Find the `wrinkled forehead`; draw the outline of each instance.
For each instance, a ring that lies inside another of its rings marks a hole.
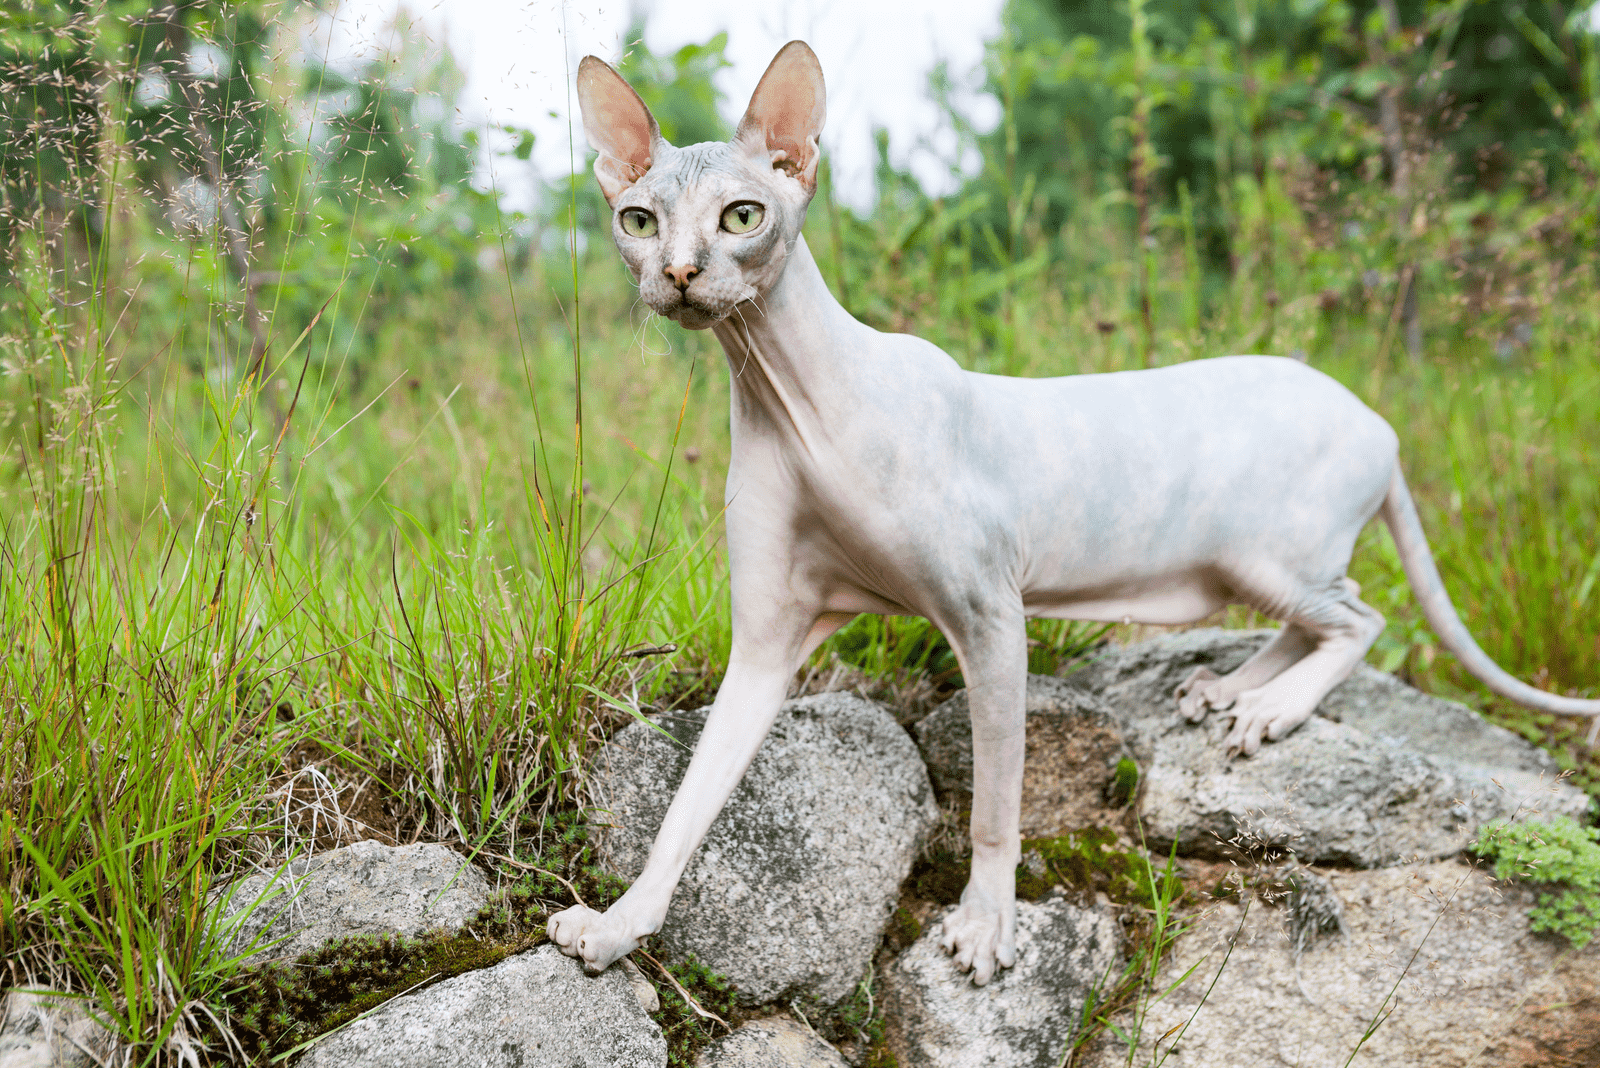
[[[693,186],[709,186],[719,189],[730,184],[747,182],[752,176],[746,156],[728,142],[706,142],[680,148],[671,146],[655,160],[639,185],[667,202],[674,202]]]

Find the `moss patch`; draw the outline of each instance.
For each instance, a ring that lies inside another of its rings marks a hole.
[[[364,936],[334,941],[292,960],[241,970],[215,1003],[250,1062],[261,1064],[343,1024],[397,996],[467,972],[491,966],[544,941],[547,916],[576,902],[569,883],[591,907],[603,909],[620,897],[626,884],[596,868],[584,829],[574,816],[566,815],[543,827],[544,849],[516,859],[520,880],[497,895],[455,935],[439,933],[413,938],[398,936]],[[220,1035],[212,1040],[221,1048]]]
[[[1132,759],[1124,757],[1117,762],[1110,782],[1107,787],[1107,795],[1112,804],[1124,807],[1132,803],[1137,793],[1140,777],[1138,765]]]
[[[1040,881],[1087,895],[1104,892],[1113,902],[1151,908],[1159,895],[1174,901],[1183,894],[1183,885],[1177,873],[1168,866],[1159,870],[1139,852],[1120,850],[1115,832],[1105,827],[1089,827],[1057,838],[1031,839],[1023,842],[1024,851],[1034,850],[1045,860],[1046,874]]]
[[[641,970],[652,980],[660,997],[661,1009],[652,1015],[667,1040],[669,1068],[692,1068],[700,1050],[723,1031],[720,1025],[699,1015],[672,984],[661,979],[652,966],[645,965]],[[736,990],[727,980],[690,957],[686,960],[663,965],[703,1010],[720,1015],[732,1027],[738,1027],[744,1020],[735,1000]]]
[[[288,963],[275,963],[245,971],[222,997],[221,1004],[249,1062],[261,1063],[352,1020],[401,993],[497,963],[524,946],[483,942],[464,934],[453,937],[360,936],[331,942]]]
[[[908,881],[910,892],[918,898],[942,905],[956,905],[970,875],[970,856],[945,849],[935,849],[916,859]]]
[[[1176,871],[1161,865],[1152,874],[1152,865],[1138,852],[1119,849],[1116,832],[1104,827],[1088,827],[1059,837],[1023,840],[1023,853],[1035,852],[1044,860],[1045,872],[1037,874],[1022,863],[1016,870],[1016,893],[1019,900],[1037,901],[1053,889],[1072,891],[1083,897],[1103,892],[1114,902],[1152,908],[1159,888],[1170,901],[1182,895],[1184,887]],[[916,861],[906,887],[915,897],[941,905],[957,905],[970,874],[971,854],[958,854],[948,850],[935,850]]]
[[[825,1012],[808,1014],[808,1021],[817,1034],[837,1047],[855,1045],[860,1052],[859,1068],[900,1068],[897,1059],[888,1048],[881,1009],[872,994],[871,980],[857,985],[849,996]],[[914,925],[916,920],[907,913],[906,918]]]

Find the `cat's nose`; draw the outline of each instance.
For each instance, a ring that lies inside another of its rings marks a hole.
[[[686,264],[675,266],[667,266],[663,271],[681,291],[686,290],[692,278],[699,273],[699,268],[692,264]]]

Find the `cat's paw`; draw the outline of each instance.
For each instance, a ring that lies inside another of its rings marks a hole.
[[[1226,750],[1231,754],[1254,755],[1265,741],[1277,741],[1310,718],[1313,709],[1300,703],[1287,704],[1270,693],[1267,688],[1243,692],[1228,712],[1234,721],[1225,741]]]
[[[1015,901],[1001,903],[990,901],[985,895],[971,894],[970,887],[962,903],[943,920],[941,945],[962,971],[971,973],[973,981],[978,986],[986,985],[1001,967],[1011,967],[1016,960],[1015,917]]]
[[[550,916],[547,926],[548,937],[563,953],[581,960],[589,974],[598,974],[640,945],[640,940],[632,935],[623,919],[609,912],[602,914],[582,905],[576,905]]]

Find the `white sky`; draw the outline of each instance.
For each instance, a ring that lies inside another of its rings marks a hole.
[[[966,87],[957,102],[981,129],[998,122],[998,104],[974,89],[980,84],[984,42],[998,35],[1001,0],[790,0],[660,0],[640,5],[648,14],[646,44],[658,55],[728,30],[727,58],[734,64],[718,80],[727,97],[728,120],[736,121],[772,56],[788,39],[804,38],[820,56],[828,88],[828,123],[821,142],[832,163],[842,200],[861,208],[871,205],[875,125],[889,129],[892,160],[909,168],[932,193],[952,189],[951,167],[958,162],[956,136],[928,97],[927,75],[938,61],[947,61],[955,83]],[[503,157],[496,161],[496,181],[523,207],[532,176],[561,176],[568,168],[568,109],[572,107],[577,168],[586,168],[583,137],[569,89],[578,58],[590,52],[610,61],[621,55],[632,6],[613,0],[405,0],[404,6],[426,27],[430,39],[446,43],[467,73],[461,119],[470,124],[503,123],[533,129],[538,137],[531,167]],[[334,54],[358,55],[380,45],[402,0],[340,0],[332,9]]]

